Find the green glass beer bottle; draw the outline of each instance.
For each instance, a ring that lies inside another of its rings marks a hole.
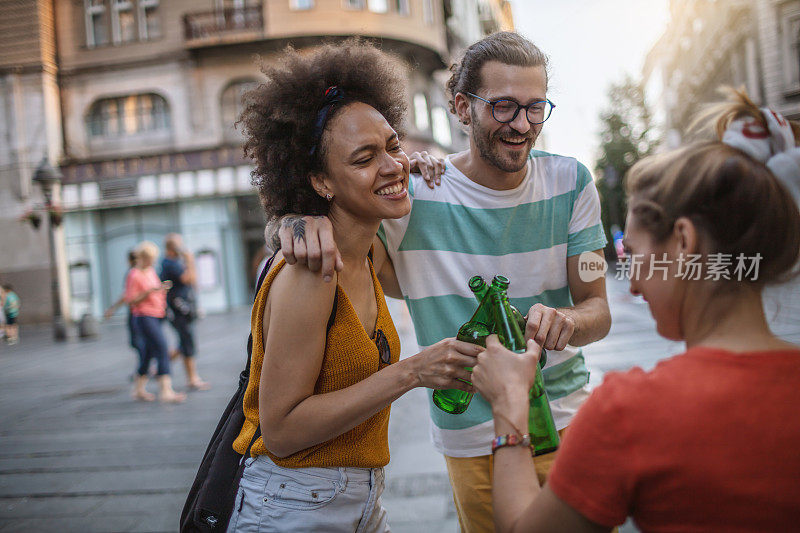
[[[469,281],[469,287],[473,292],[476,299],[481,303],[488,293],[493,292],[498,292],[507,296],[507,290],[510,283],[507,277],[500,275],[496,275],[492,282],[491,289],[481,276],[475,275]],[[525,318],[515,306],[510,305],[511,310],[514,317],[518,323],[520,329],[524,335],[527,326],[527,322]],[[545,368],[547,357],[547,352],[542,348],[540,355],[539,364],[540,368]],[[484,323],[490,326],[490,331],[493,330],[494,323],[493,319],[489,315]]]
[[[499,293],[507,296],[507,292],[510,282],[507,277],[500,275],[496,275],[492,281],[492,288]],[[524,335],[527,324],[526,320],[519,310],[514,306],[509,304],[511,311],[521,330]]]
[[[464,324],[460,327],[456,337],[458,340],[478,345],[485,347],[485,339],[490,333],[490,327],[485,323],[477,319],[479,317],[486,317],[490,316],[487,310],[491,302],[486,298],[478,307],[469,321]],[[468,407],[474,394],[464,391],[456,389],[433,390],[433,402],[437,407],[446,412],[452,414],[459,414],[464,412]],[[471,367],[466,369],[471,371]]]
[[[559,438],[550,409],[549,402],[544,386],[541,370],[537,367],[536,375],[534,383],[529,394],[529,415],[528,430],[534,450],[534,456],[554,451],[558,448]],[[495,331],[498,335],[500,342],[507,348],[517,353],[523,353],[526,349],[525,339],[514,316],[507,298],[500,294],[491,294],[492,304],[492,310],[495,323]]]

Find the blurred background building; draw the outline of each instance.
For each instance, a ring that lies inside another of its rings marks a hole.
[[[408,151],[424,149],[440,154],[463,148],[466,137],[449,114],[444,89],[448,66],[465,46],[491,32],[514,28],[508,0],[261,0],[0,0],[4,15],[0,23],[0,191],[0,277],[23,297],[27,321],[45,320],[51,315],[50,266],[46,234],[52,220],[63,310],[74,319],[86,313],[97,315],[122,292],[127,250],[145,238],[160,244],[167,232],[180,232],[197,259],[200,306],[211,313],[247,303],[257,261],[263,249],[263,216],[250,182],[251,165],[241,155],[242,134],[232,127],[242,108],[242,95],[262,79],[257,62],[268,62],[288,44],[303,48],[354,35],[366,36],[407,61],[409,85]],[[32,176],[44,159],[60,170],[64,180],[54,191],[55,218],[46,216],[41,193],[32,184]],[[31,208],[45,215],[39,231],[23,216]]]
[[[663,125],[664,148],[676,147],[681,141],[691,120],[702,104],[719,100],[717,89],[720,85],[743,86],[757,103],[768,106],[791,119],[800,119],[800,0],[670,0],[671,19],[665,32],[650,52],[645,63],[644,74],[648,97],[654,108],[657,120]]]
[[[50,260],[48,241],[49,221],[38,212],[30,212],[30,220],[39,222],[40,229],[35,229],[32,222],[19,223],[18,218],[22,217],[33,207],[43,207],[42,195],[32,181],[38,166],[45,160],[56,167],[63,152],[62,110],[58,82],[58,67],[53,2],[24,2],[1,0],[3,17],[0,21],[0,281],[12,284],[23,299],[23,318],[44,319],[52,314]],[[62,228],[55,228],[55,237],[61,281],[62,300],[68,298]]]

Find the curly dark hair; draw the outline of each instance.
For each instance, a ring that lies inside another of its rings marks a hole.
[[[455,97],[457,93],[478,92],[481,86],[481,70],[484,64],[489,61],[497,61],[503,64],[526,67],[544,67],[546,82],[549,77],[548,73],[549,61],[547,56],[532,42],[515,32],[505,32],[493,33],[468,47],[460,61],[449,68],[452,74],[447,83],[447,89],[450,97],[449,104],[451,113],[456,114],[455,105]]]
[[[273,219],[287,214],[326,215],[330,205],[312,188],[310,175],[323,171],[327,141],[324,133],[316,151],[311,155],[314,138],[314,127],[317,116],[325,101],[326,88],[337,85],[343,92],[345,99],[331,107],[326,124],[330,124],[336,113],[350,103],[361,102],[375,107],[402,138],[402,125],[407,106],[406,84],[399,61],[362,39],[352,38],[338,44],[330,43],[310,51],[287,47],[276,62],[261,68],[268,80],[245,96],[245,108],[237,124],[242,124],[246,137],[244,148],[245,155],[255,160],[252,182],[257,188],[268,219]]]

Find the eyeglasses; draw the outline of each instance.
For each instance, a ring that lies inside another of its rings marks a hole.
[[[377,329],[376,332],[374,341],[379,351],[380,363],[388,365],[391,361],[391,349],[389,345],[388,340],[385,335],[381,329]]]
[[[534,125],[543,123],[549,118],[553,109],[557,106],[548,99],[534,102],[527,105],[522,105],[512,100],[502,99],[491,101],[472,93],[466,92],[470,96],[479,99],[492,107],[492,114],[495,120],[501,123],[509,123],[514,121],[522,108],[526,110],[526,117],[529,122]]]

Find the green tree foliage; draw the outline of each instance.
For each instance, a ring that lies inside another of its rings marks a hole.
[[[609,105],[601,114],[601,144],[600,155],[594,166],[598,176],[597,185],[601,199],[602,219],[609,242],[606,252],[610,259],[615,257],[611,231],[613,227],[624,228],[626,209],[626,201],[624,191],[624,178],[629,168],[640,159],[653,153],[658,143],[655,134],[652,116],[646,102],[642,85],[627,75],[620,83],[614,84],[608,90]]]

